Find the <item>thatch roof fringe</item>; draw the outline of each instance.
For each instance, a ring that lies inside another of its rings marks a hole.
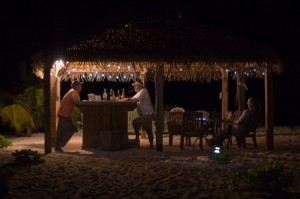
[[[177,19],[174,20],[155,22],[145,24],[136,22],[128,22],[111,28],[107,28],[98,34],[92,34],[70,42],[62,52],[66,65],[58,74],[65,80],[75,78],[81,78],[85,77],[93,72],[98,73],[109,73],[117,77],[120,75],[140,74],[146,71],[155,71],[159,67],[163,66],[166,80],[177,80],[208,81],[221,79],[220,68],[226,69],[229,72],[242,72],[247,77],[260,77],[265,68],[269,68],[274,72],[279,74],[282,70],[281,62],[277,54],[268,48],[260,45],[251,43],[245,40],[220,32],[203,29],[190,20]],[[94,75],[97,80],[103,79]]]

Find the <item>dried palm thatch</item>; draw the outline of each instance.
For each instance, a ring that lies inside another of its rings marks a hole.
[[[182,80],[203,81],[220,80],[222,77],[221,69],[231,72],[240,73],[247,77],[260,77],[267,68],[278,74],[282,71],[282,64],[277,54],[267,47],[251,43],[245,40],[233,37],[232,35],[210,30],[205,30],[192,21],[181,18],[171,20],[145,23],[137,22],[130,22],[107,28],[99,33],[90,34],[71,41],[66,45],[60,53],[64,58],[65,61],[63,67],[59,67],[56,72],[63,80],[72,79],[83,79],[87,81],[110,79],[128,80],[133,78],[142,73],[154,71],[159,67],[163,67],[166,80]],[[35,67],[35,69],[41,69],[41,67]]]

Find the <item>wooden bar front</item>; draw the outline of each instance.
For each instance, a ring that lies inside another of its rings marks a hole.
[[[75,103],[80,109],[83,115],[83,132],[82,149],[89,148],[101,148],[101,150],[110,151],[116,151],[128,148],[128,109],[133,106],[136,106],[136,102],[124,101],[125,102],[117,101],[81,101],[76,103]]]

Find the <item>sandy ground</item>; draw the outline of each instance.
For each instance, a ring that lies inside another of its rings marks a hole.
[[[242,166],[254,165],[266,161],[279,161],[300,176],[300,127],[274,127],[274,150],[268,151],[265,145],[265,138],[263,129],[258,129],[258,149],[253,148],[251,139],[247,140],[247,149],[238,149],[235,143],[228,149],[222,149],[230,156],[230,162],[224,165],[211,161],[208,157],[213,150],[206,146],[201,151],[197,146],[194,151],[191,147],[187,147],[183,150],[179,150],[179,136],[175,137],[173,147],[168,146],[168,136],[164,135],[164,152],[148,149],[148,139],[141,139],[141,148],[132,148],[115,152],[103,151],[96,149],[81,150],[82,137],[76,132],[64,149],[64,153],[54,152],[43,156],[45,163],[37,165],[33,165],[19,168],[18,172],[10,181],[10,193],[7,198],[33,199],[38,198],[163,198],[266,198],[300,198],[300,181],[298,175],[295,176],[296,182],[294,186],[288,189],[284,195],[270,193],[250,191],[238,191],[231,188],[229,180],[229,174],[232,170]],[[14,146],[4,149],[0,149],[0,166],[11,162],[15,159],[10,153],[22,149],[29,149],[44,153],[44,133],[37,133],[29,137],[9,137]]]

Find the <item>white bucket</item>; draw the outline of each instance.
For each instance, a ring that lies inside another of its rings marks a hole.
[[[88,94],[88,101],[95,101],[95,95],[91,93],[92,94]]]

